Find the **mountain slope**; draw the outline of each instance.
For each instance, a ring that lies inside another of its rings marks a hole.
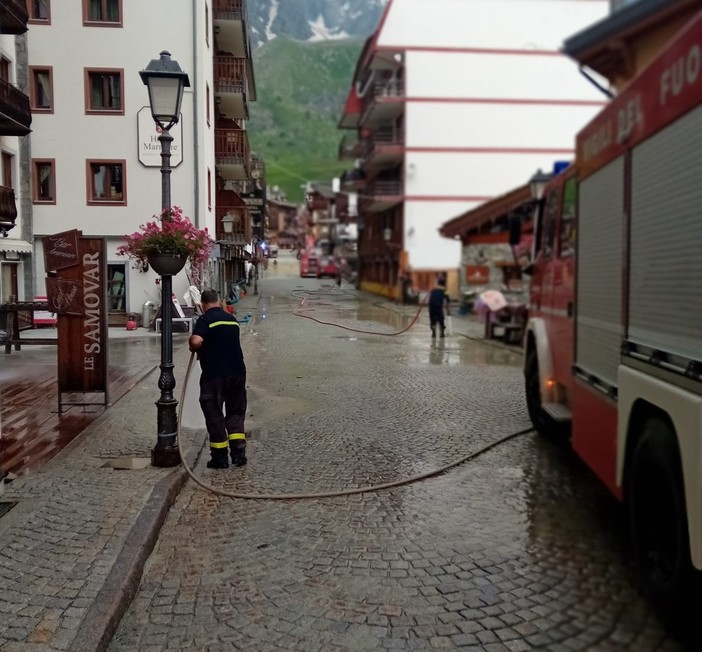
[[[281,186],[290,201],[301,201],[305,191],[300,187],[307,181],[328,181],[350,164],[338,160],[338,145],[344,133],[336,127],[349,89],[354,69],[363,44],[361,39],[304,43],[277,37],[254,52],[258,100],[250,108],[251,115],[247,126],[252,149],[263,158],[266,164],[268,184]]]
[[[252,41],[256,47],[277,37],[284,37],[300,41],[338,39],[349,37],[366,37],[371,34],[377,25],[387,0],[248,0],[248,12]]]

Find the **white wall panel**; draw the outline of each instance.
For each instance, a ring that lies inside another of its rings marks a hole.
[[[409,254],[409,264],[412,269],[435,270],[447,270],[456,268],[460,265],[461,247],[460,241],[440,237],[438,230],[444,223],[471,208],[475,203],[442,201],[407,201],[404,206],[405,234],[405,247]]]
[[[597,107],[581,106],[558,106],[440,102],[408,102],[406,113],[406,147],[463,148],[514,148],[574,150],[575,136],[580,129],[587,124],[598,111]],[[568,154],[558,154],[562,157]]]
[[[405,193],[410,196],[495,197],[525,184],[538,168],[545,170],[551,170],[556,160],[569,160],[568,157],[557,157],[541,154],[525,154],[515,155],[471,153],[425,153],[409,152],[406,157],[406,168]]]
[[[408,97],[495,98],[563,100],[589,100],[604,103],[606,97],[579,73],[576,64],[562,55],[508,54],[497,53],[463,52],[409,51],[406,56],[407,73],[406,80],[406,93]]]
[[[379,40],[379,45],[400,46],[429,46],[553,50],[559,50],[565,39],[607,15],[609,11],[609,2],[605,0],[574,1],[570,0],[394,0]]]

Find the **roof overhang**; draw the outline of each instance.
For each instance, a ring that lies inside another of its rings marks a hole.
[[[698,0],[641,0],[619,10],[567,39],[563,44],[562,51],[567,55],[581,64],[610,79],[622,65],[627,65],[626,44],[650,30],[655,29],[682,14],[691,13],[699,6]]]
[[[528,207],[534,203],[529,183],[491,200],[445,223],[439,230],[441,235],[448,238],[465,237],[472,231],[476,231],[486,224]]]

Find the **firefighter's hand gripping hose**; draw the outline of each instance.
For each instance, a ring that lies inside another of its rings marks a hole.
[[[400,480],[380,484],[334,491],[303,493],[243,493],[226,491],[210,485],[194,474],[186,461],[182,446],[179,446],[179,452],[183,466],[192,480],[202,488],[214,494],[225,497],[249,500],[275,500],[279,501],[290,500],[315,499],[346,496],[371,492],[403,486],[436,476],[477,457],[498,446],[519,436],[533,431],[533,427],[510,434],[494,441],[477,450],[436,469]],[[188,381],[195,356],[191,354],[184,380],[178,411],[178,438],[180,442],[180,431],[182,420],[182,413]]]

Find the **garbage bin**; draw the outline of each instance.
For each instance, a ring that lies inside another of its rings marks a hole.
[[[144,328],[151,329],[152,325],[157,313],[156,303],[148,299],[142,306],[142,324]]]

